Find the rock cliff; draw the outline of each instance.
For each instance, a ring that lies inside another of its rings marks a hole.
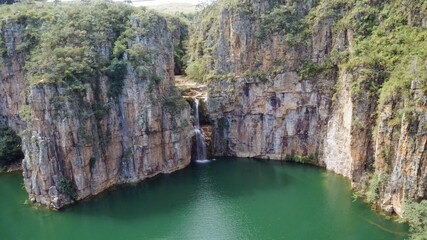
[[[202,124],[209,134],[209,151],[215,156],[238,156],[301,162],[318,165],[348,177],[355,188],[363,193],[369,201],[387,211],[402,214],[405,202],[426,199],[427,165],[426,157],[427,131],[427,80],[426,48],[427,6],[421,1],[405,1],[301,0],[270,1],[263,0],[226,1],[220,0],[208,6],[194,18],[194,24],[189,30],[175,18],[165,19],[151,12],[119,4],[89,3],[85,5],[37,4],[33,6],[16,5],[2,9],[0,83],[0,126],[6,125],[21,133],[25,157],[23,164],[24,183],[32,201],[59,208],[73,202],[96,194],[116,184],[133,183],[157,174],[175,171],[189,164],[191,156],[191,109],[174,86],[174,73],[182,73],[187,29],[190,33],[186,73],[193,79],[206,82],[208,91],[207,114],[203,114]]]
[[[1,80],[2,86],[0,108],[3,122],[18,131],[23,131],[22,137],[25,156],[23,163],[24,184],[31,200],[58,209],[74,201],[95,195],[114,185],[137,182],[160,173],[169,173],[189,165],[191,156],[191,136],[190,108],[174,88],[174,66],[172,38],[165,19],[145,10],[138,11],[119,5],[101,3],[82,7],[87,9],[76,9],[81,13],[73,13],[74,9],[64,6],[55,9],[47,8],[39,9],[39,13],[27,12],[33,16],[12,16],[2,20],[2,38],[7,49],[2,57]],[[62,10],[64,15],[58,17],[68,25],[56,34],[83,34],[83,41],[70,43],[73,39],[67,37],[54,48],[44,43],[58,24],[54,18],[45,17],[55,15]],[[86,79],[84,64],[78,64],[81,59],[93,53],[93,68]],[[96,18],[100,8],[112,14],[104,19],[96,29],[98,19],[90,19],[92,13]],[[44,60],[36,57],[44,54],[57,64],[51,70],[49,63],[42,65]],[[114,30],[106,24],[121,24],[116,19],[122,19],[123,29]],[[54,74],[59,67],[67,68],[59,77],[43,74],[48,73]],[[29,48],[21,44],[31,40],[29,34],[35,34],[36,39]],[[94,29],[90,36],[85,36],[86,27]],[[83,52],[84,56],[73,56],[81,53],[77,49],[88,46]],[[98,37],[104,40],[90,43],[92,37]],[[67,17],[75,17],[72,21],[67,22]],[[61,54],[65,55],[65,65],[60,65],[64,59]],[[58,53],[62,47],[67,50]],[[67,28],[71,28],[71,32],[65,32]],[[119,76],[113,75],[119,71]]]
[[[426,198],[427,167],[426,142],[426,74],[421,72],[427,68],[425,51],[421,48],[407,52],[405,46],[425,45],[422,39],[425,34],[425,4],[394,1],[383,5],[375,1],[360,2],[354,1],[276,1],[247,0],[243,1],[219,1],[203,10],[193,27],[194,32],[190,39],[190,59],[187,72],[190,77],[207,82],[209,91],[208,110],[214,128],[212,149],[214,155],[250,157],[281,160],[290,160],[319,165],[350,178],[354,187],[362,191],[370,201],[379,205],[386,211],[402,214],[405,201],[418,201]],[[401,29],[419,37],[412,38],[402,34]],[[391,31],[392,38],[387,38],[383,31]],[[383,46],[394,48],[396,52],[391,52]],[[400,40],[400,45],[396,44],[392,37]]]
[[[1,78],[0,105],[0,125],[5,126],[9,126],[17,131],[23,130],[26,126],[25,121],[21,120],[20,113],[22,106],[26,104],[26,100],[25,93],[26,89],[25,82],[25,76],[23,67],[25,62],[25,58],[26,54],[15,50],[22,42],[21,36],[23,29],[23,27],[11,21],[2,21],[2,55],[0,69]]]

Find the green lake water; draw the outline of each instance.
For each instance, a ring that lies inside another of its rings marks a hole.
[[[228,158],[202,164],[194,163],[185,169],[169,175],[162,175],[133,186],[121,187],[90,200],[83,202],[59,212],[55,212],[23,203],[28,199],[22,183],[22,177],[18,174],[10,174],[0,175],[0,239],[5,240],[21,239],[26,240],[95,240],[172,239],[272,239],[323,240],[328,239],[347,240],[390,240],[406,238],[407,226],[385,218],[377,214],[361,201],[353,201],[349,182],[345,178],[315,167],[268,161]]]

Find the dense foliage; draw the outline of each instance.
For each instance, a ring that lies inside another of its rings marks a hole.
[[[402,219],[400,220],[403,222],[407,222],[409,223],[411,235],[411,239],[418,240],[423,240],[427,239],[427,200],[424,200],[419,203],[406,203],[405,206],[405,212]]]
[[[192,15],[184,14],[181,13],[176,16],[165,16],[168,23],[168,28],[172,35],[174,47],[174,71],[175,75],[183,75],[185,71],[187,62],[187,49],[189,34],[188,29]]]
[[[83,1],[79,3],[40,3],[18,4],[0,8],[0,17],[6,21],[18,22],[23,28],[23,42],[16,47],[18,51],[27,55],[25,66],[29,86],[55,85],[67,88],[67,94],[80,94],[85,92],[87,88],[84,84],[89,84],[95,90],[100,76],[108,76],[110,80],[108,96],[114,98],[121,93],[127,71],[127,62],[131,65],[137,74],[137,78],[155,80],[162,77],[152,75],[152,66],[150,66],[150,57],[142,45],[134,42],[135,34],[144,34],[156,26],[151,26],[158,15],[143,8],[137,8],[124,4],[101,1]],[[129,23],[131,18],[138,19],[143,29],[137,29]],[[5,40],[1,38],[0,45],[3,54],[7,54]]]
[[[114,61],[108,51],[109,45],[117,39],[129,24],[129,17],[133,10],[125,5],[120,5],[104,3],[86,3],[88,4],[65,5],[54,6],[50,4],[44,4],[42,9],[34,9],[16,13],[12,17],[25,24],[25,38],[19,49],[30,52],[29,61],[25,64],[30,85],[43,84],[55,84],[68,86],[70,92],[84,91],[84,84],[93,82],[103,68],[108,68],[110,64],[115,64],[109,69],[117,67],[117,61]],[[116,87],[117,78],[113,78],[113,87]]]
[[[60,181],[59,182],[59,188],[60,192],[64,194],[70,198],[71,199],[75,199],[77,196],[76,190],[72,182],[72,181],[65,177],[61,177]]]
[[[14,131],[10,128],[6,127],[2,127],[1,129],[0,127],[0,168],[8,165],[19,160],[22,160],[24,157],[23,153],[21,149],[21,140],[19,136],[18,137],[15,131]]]

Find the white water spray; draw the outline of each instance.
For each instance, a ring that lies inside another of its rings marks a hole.
[[[199,113],[199,100],[195,98],[194,105],[194,110],[195,118],[194,125],[194,129],[196,137],[196,159],[194,159],[198,162],[206,162],[207,160],[205,137],[204,137],[200,126]]]

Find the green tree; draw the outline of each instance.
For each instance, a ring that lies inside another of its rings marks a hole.
[[[419,203],[406,203],[405,206],[405,211],[401,220],[401,222],[406,222],[409,224],[410,228],[411,235],[411,239],[418,240],[426,240],[427,238],[427,200],[424,200]]]
[[[24,155],[21,149],[21,140],[17,134],[11,128],[7,127],[4,127],[0,128],[0,167],[3,167],[8,165],[16,161],[20,160],[24,158]]]

